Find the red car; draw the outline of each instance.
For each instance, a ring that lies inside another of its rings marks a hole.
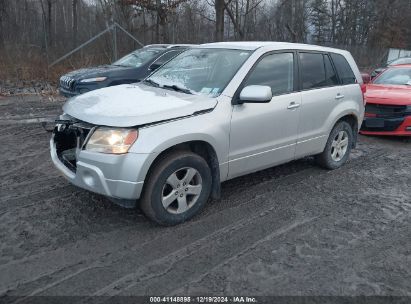
[[[411,65],[399,65],[390,67],[382,73],[366,86],[365,99],[366,103],[364,120],[361,129],[360,133],[368,135],[384,135],[411,136]]]

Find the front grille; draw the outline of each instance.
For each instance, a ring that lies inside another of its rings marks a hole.
[[[54,131],[54,140],[56,147],[56,152],[59,159],[68,169],[75,173],[76,171],[77,155],[79,151],[83,148],[83,145],[88,135],[93,127],[92,125],[86,123],[69,121],[57,121],[58,123]]]
[[[72,78],[68,76],[62,76],[60,79],[60,87],[61,87],[67,90],[73,90],[75,82],[76,81]]]
[[[374,117],[389,118],[393,118],[404,117],[407,113],[407,106],[397,105],[390,105],[370,104],[366,104],[365,111],[368,114],[372,114],[376,116]]]
[[[361,129],[365,131],[395,131],[404,121],[406,116],[411,115],[411,113],[408,113],[407,106],[397,105],[366,104],[365,111],[365,116],[363,124]]]

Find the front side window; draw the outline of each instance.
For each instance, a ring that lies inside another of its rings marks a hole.
[[[374,80],[373,84],[395,85],[407,85],[411,86],[411,68],[392,68],[387,70]]]
[[[173,89],[188,93],[214,96],[218,96],[228,84],[242,65],[249,57],[252,51],[244,50],[226,49],[194,48],[183,52],[161,67],[148,78],[145,82],[160,87]]]
[[[356,78],[349,64],[343,55],[332,53],[331,56],[335,66],[341,82],[342,85],[352,84],[356,83]]]
[[[114,62],[113,65],[129,67],[139,67],[147,63],[152,60],[162,52],[164,50],[158,49],[153,49],[149,48],[145,49],[143,48],[129,54]]]
[[[252,85],[262,85],[270,87],[274,96],[289,93],[294,91],[294,57],[293,53],[277,53],[275,54],[267,55],[260,60],[254,68],[246,81],[245,86]]]

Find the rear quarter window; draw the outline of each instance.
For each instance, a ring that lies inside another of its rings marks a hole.
[[[337,71],[340,81],[341,84],[344,85],[350,84],[354,84],[356,83],[356,79],[355,75],[345,57],[339,54],[331,53],[331,57]]]

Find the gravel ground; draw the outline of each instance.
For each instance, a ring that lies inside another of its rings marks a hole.
[[[35,93],[36,94],[57,95],[58,93],[57,87],[54,83],[47,81],[42,80],[32,81],[16,81],[4,80],[0,79],[0,94],[2,95],[11,96],[25,94],[31,94]]]
[[[222,200],[210,202],[203,212],[193,220],[176,227],[164,228],[151,223],[137,210],[122,209],[103,197],[71,186],[51,164],[48,149],[49,133],[44,131],[39,122],[52,118],[60,112],[62,100],[40,98],[34,95],[9,97],[0,97],[0,178],[0,302],[11,302],[32,295],[99,295],[103,296],[124,295],[331,295],[378,295],[411,296],[411,142],[393,138],[360,137],[358,146],[347,165],[335,171],[326,171],[318,168],[310,158],[294,162],[223,183]]]

